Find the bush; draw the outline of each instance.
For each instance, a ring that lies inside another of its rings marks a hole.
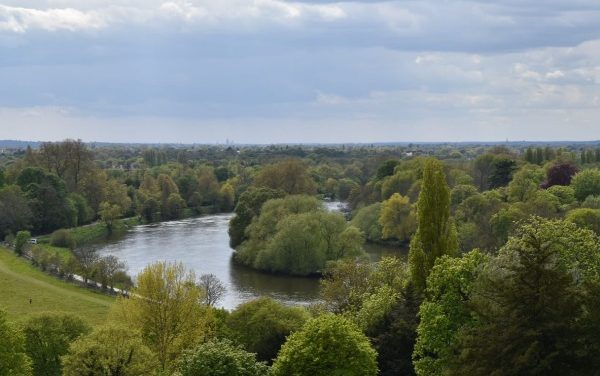
[[[50,242],[52,246],[60,247],[64,248],[75,249],[76,247],[76,241],[72,231],[65,229],[59,229],[52,233]]]
[[[28,231],[19,231],[17,234],[15,241],[15,251],[18,255],[22,255],[28,242],[31,237],[31,233]]]

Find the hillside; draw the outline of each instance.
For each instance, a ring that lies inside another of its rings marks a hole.
[[[8,249],[0,248],[0,294],[0,306],[8,311],[9,316],[15,319],[20,319],[32,314],[47,311],[59,311],[77,314],[92,324],[100,323],[104,321],[113,302],[113,298],[82,289],[47,275],[35,268],[26,261],[15,256]]]

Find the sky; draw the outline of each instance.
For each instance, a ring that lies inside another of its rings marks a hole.
[[[600,140],[600,0],[498,0],[338,1],[316,0],[0,0],[0,139],[55,140],[78,138],[88,141],[124,142],[223,143],[228,139],[238,143],[297,143],[544,140]]]

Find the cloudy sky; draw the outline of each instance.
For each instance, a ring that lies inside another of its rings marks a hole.
[[[515,140],[600,140],[600,0],[483,0],[353,1],[299,0],[0,0],[0,139],[55,140],[71,137],[91,141],[215,143],[229,139],[239,143]]]

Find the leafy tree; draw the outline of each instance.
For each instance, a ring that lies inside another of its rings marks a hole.
[[[386,199],[393,195],[394,193],[398,193],[402,195],[407,195],[410,189],[416,180],[415,172],[411,170],[401,170],[390,176],[384,179],[381,190],[382,198]]]
[[[512,179],[513,172],[517,169],[515,161],[509,158],[505,157],[496,157],[492,165],[492,171],[489,177],[489,188],[494,189],[494,188],[503,187],[509,184]]]
[[[378,365],[381,376],[414,375],[415,373],[412,361],[412,356],[417,335],[418,317],[419,306],[421,302],[420,296],[415,289],[413,285],[409,283],[401,292],[399,298],[395,303],[391,310],[382,317],[375,325],[371,327],[368,334],[371,339],[375,349],[378,353]]]
[[[460,356],[453,369],[456,374],[485,375],[500,373],[510,375],[538,374],[543,375],[592,374],[596,355],[589,351],[589,346],[597,341],[598,333],[581,326],[589,312],[582,298],[582,287],[588,282],[597,281],[600,269],[599,240],[591,231],[579,229],[573,224],[560,221],[549,221],[533,217],[528,223],[523,225],[502,249],[481,276],[471,300],[473,324],[461,333],[459,343]]]
[[[166,205],[163,209],[164,210],[163,217],[165,219],[178,219],[183,217],[184,211],[186,204],[182,197],[177,193],[170,194]]]
[[[107,255],[98,259],[94,264],[99,281],[102,284],[103,288],[109,287],[112,292],[115,283],[122,278],[122,274],[126,274],[126,265],[115,256],[113,255]]]
[[[116,180],[112,179],[107,182],[106,187],[106,200],[109,204],[118,206],[122,214],[128,213],[130,210],[132,205],[132,201],[128,194],[128,190],[126,185],[120,183]]]
[[[272,368],[272,376],[296,375],[301,376],[305,375],[316,376],[324,375],[333,376],[349,376],[358,375],[363,376],[376,375],[378,371],[376,360],[377,354],[371,346],[367,337],[362,334],[356,325],[344,317],[329,314],[325,314],[307,322],[303,328],[291,335],[283,346]]]
[[[27,199],[24,195],[20,187],[16,185],[11,185],[0,189],[0,235],[5,235],[9,233],[15,233],[20,230],[28,228],[31,222],[32,216],[31,210],[29,208]]]
[[[270,199],[281,198],[286,194],[283,191],[266,188],[259,188],[251,187],[241,195],[234,211],[235,215],[230,221],[229,227],[230,245],[234,249],[247,238],[245,234],[246,229],[251,223],[253,218],[259,215],[263,204]]]
[[[413,237],[410,244],[409,261],[412,278],[416,288],[421,291],[425,289],[425,281],[436,259],[444,255],[454,255],[458,249],[456,229],[450,217],[450,192],[445,180],[442,163],[434,159],[429,159],[425,166],[422,188],[417,205],[418,215],[418,227],[417,232]]]
[[[82,195],[74,193],[68,195],[68,199],[72,202],[74,207],[76,211],[77,223],[75,223],[79,226],[91,222],[95,217],[95,213],[93,209],[89,205],[86,199]]]
[[[34,316],[28,319],[24,325],[25,343],[26,352],[32,361],[33,367],[33,374],[37,376],[50,376],[54,375],[58,376],[62,375],[62,364],[61,357],[68,353],[70,344],[82,335],[87,333],[91,330],[88,325],[78,317],[68,314],[57,314],[50,313]]]
[[[179,368],[181,376],[268,376],[268,367],[263,363],[257,362],[254,354],[245,351],[226,340],[213,340],[197,346],[194,350],[184,353],[179,363]]]
[[[235,190],[233,186],[228,183],[224,183],[220,190],[221,202],[221,210],[227,211],[231,211],[234,207],[235,201]]]
[[[557,197],[561,205],[566,206],[573,204],[576,200],[575,196],[575,192],[573,188],[569,186],[554,185],[546,190],[556,197]]]
[[[17,180],[17,182],[29,200],[31,211],[33,215],[33,227],[35,232],[48,232],[60,228],[67,228],[76,225],[77,219],[77,211],[71,200],[69,200],[65,183],[56,175],[44,171],[38,168],[27,168],[22,170]]]
[[[479,251],[475,250],[466,254],[461,258],[451,258],[447,256],[438,259],[428,278],[425,298],[419,309],[420,322],[418,326],[418,336],[414,350],[413,357],[416,374],[426,376],[443,375],[457,354],[457,341],[461,328],[473,322],[469,305],[470,298],[473,293],[473,285],[487,261],[487,257]]]
[[[596,196],[588,196],[581,205],[582,208],[599,209],[600,209],[600,195]]]
[[[382,228],[382,237],[385,239],[394,238],[402,241],[409,239],[416,229],[416,221],[413,214],[411,206],[407,197],[404,197],[397,193],[395,193],[387,200],[382,203],[379,221]]]
[[[566,217],[567,221],[577,224],[579,227],[588,229],[593,231],[600,236],[600,209],[579,208],[581,209],[575,209],[569,212]]]
[[[0,376],[29,376],[31,373],[31,361],[27,355],[25,349],[25,339],[23,334],[14,324],[7,322],[7,315],[5,311],[0,309]]]
[[[29,231],[19,231],[16,236],[15,241],[15,252],[20,255],[22,255],[28,242],[31,237],[31,235]]]
[[[114,309],[114,317],[128,327],[139,331],[145,344],[156,353],[162,369],[166,370],[181,351],[192,346],[206,335],[206,322],[208,311],[201,306],[199,302],[203,299],[203,291],[196,285],[196,278],[193,272],[187,272],[181,263],[158,262],[148,265],[137,277],[137,285],[133,290],[129,299],[119,299]]]
[[[100,209],[99,213],[100,217],[105,224],[109,232],[113,230],[114,221],[119,218],[122,214],[122,209],[119,205],[111,204],[108,202],[104,202],[100,204]]]
[[[263,167],[255,179],[255,185],[258,187],[264,187],[276,190],[281,190],[289,194],[306,194],[310,195],[316,193],[316,186],[314,181],[307,172],[305,165],[300,160],[290,159],[281,162]]]
[[[453,208],[455,208],[464,201],[470,197],[478,193],[477,188],[472,185],[456,185],[451,191],[451,204]]]
[[[400,162],[397,160],[387,160],[377,169],[376,178],[377,180],[381,180],[386,177],[393,175],[396,167]]]
[[[206,306],[214,306],[222,299],[226,292],[226,289],[223,283],[213,274],[202,274],[199,280],[199,285],[204,292],[205,302]]]
[[[530,165],[524,167],[515,173],[512,180],[508,186],[508,193],[509,199],[513,202],[522,202],[530,200],[538,190],[544,178],[544,173],[542,169],[536,166]]]
[[[369,281],[371,281],[372,267],[369,262],[360,262],[350,259],[336,261],[327,271],[324,277],[321,281],[321,296],[328,310],[337,313],[341,313],[347,311],[356,311],[361,307],[364,294],[366,294],[370,287]]]
[[[90,334],[80,338],[71,344],[70,351],[63,359],[64,376],[79,376],[83,375],[94,376],[140,376],[153,374],[159,366],[155,356],[143,343],[139,335],[130,329],[117,326],[104,326],[96,329]]]
[[[236,342],[241,344],[248,351],[256,354],[259,360],[270,362],[276,357],[279,350],[289,335],[302,327],[309,317],[304,308],[286,307],[269,297],[264,297],[239,305],[227,319],[227,326]]]
[[[379,221],[381,210],[381,203],[376,203],[359,209],[352,220],[352,225],[354,226],[364,233],[367,240],[373,242],[378,242],[382,240],[382,227]]]
[[[270,200],[263,205],[260,216],[254,220],[247,230],[249,237],[236,251],[234,255],[236,261],[262,270],[300,275],[306,275],[318,272],[323,270],[327,261],[348,257],[364,256],[362,245],[364,240],[360,231],[353,227],[347,225],[345,218],[341,214],[327,212],[323,207],[321,202],[314,197],[295,195],[280,199]]]
[[[84,283],[87,285],[90,278],[93,278],[97,270],[96,268],[96,264],[99,258],[95,248],[87,246],[85,247],[81,247],[73,251],[76,261],[76,268],[78,272],[82,277],[84,279]]]
[[[575,191],[575,196],[578,201],[583,202],[587,197],[592,196],[600,195],[600,169],[589,169],[578,173],[574,176],[572,181],[572,185]]]
[[[550,167],[547,171],[547,176],[546,180],[543,184],[543,188],[549,188],[555,186],[570,186],[573,176],[575,176],[579,170],[575,165],[569,162],[563,162],[554,165]]]

